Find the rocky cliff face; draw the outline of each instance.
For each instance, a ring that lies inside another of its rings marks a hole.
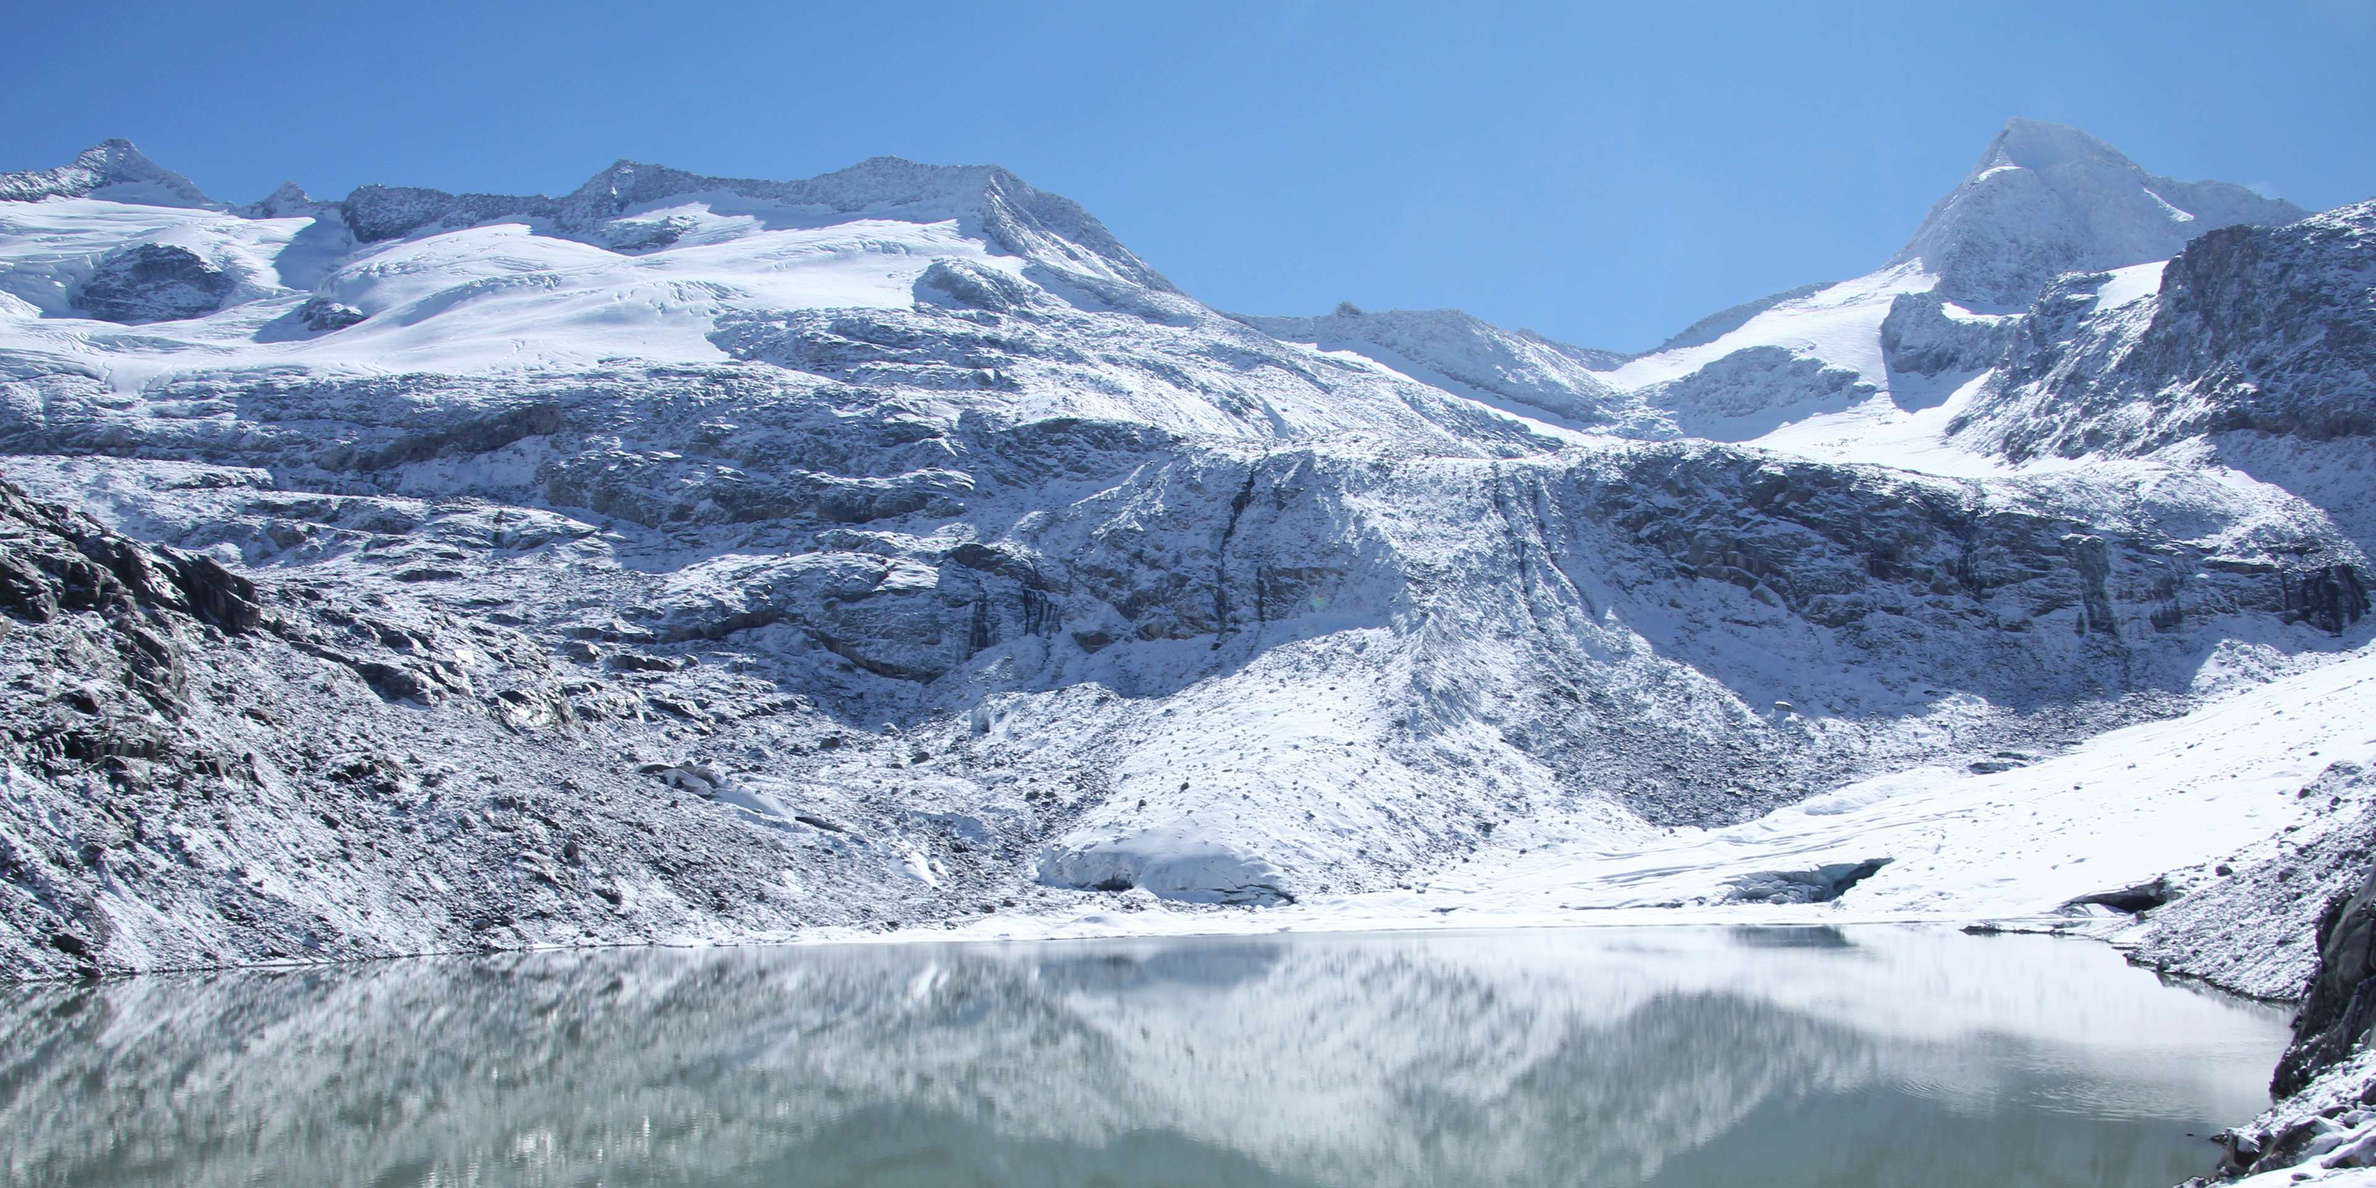
[[[2311,443],[2364,438],[2376,424],[2376,321],[2376,203],[2358,203],[2279,228],[2237,227],[2211,232],[2190,244],[2162,269],[2157,290],[2124,304],[2108,304],[2100,293],[2108,277],[2088,273],[2064,278],[2040,299],[1987,391],[1952,429],[2011,458],[2147,453],[2192,438],[2236,433],[2283,437]]]
[[[2229,228],[2201,236],[2144,285],[2103,274],[2073,275],[2055,281],[2026,318],[2001,364],[1948,427],[1953,440],[2013,460],[2115,456],[2228,466],[2303,496],[2355,540],[2376,541],[2376,516],[2364,494],[2371,479],[2366,450],[2376,376],[2376,204],[2359,202],[2281,228]]]
[[[682,709],[601,670],[555,661],[545,646],[485,621],[465,622],[410,601],[297,579],[257,583],[200,556],[134,543],[82,516],[0,484],[0,736],[9,809],[0,823],[0,957],[15,977],[615,940],[938,914],[912,870],[928,860],[879,836],[738,810],[702,770],[665,762]],[[820,793],[801,804],[818,821],[860,815]],[[811,746],[835,733],[812,721]],[[742,711],[799,714],[782,703]]]
[[[2196,1186],[2251,1176],[2250,1183],[2309,1181],[2331,1170],[2376,1167],[2376,1063],[2366,1045],[2372,1024],[2376,1024],[2376,879],[2368,875],[2369,815],[2364,812],[2334,831],[2340,860],[2322,864],[2310,853],[2285,858],[2290,877],[2297,873],[2331,884],[2324,876],[2337,869],[2352,872],[2352,879],[2325,901],[2311,934],[2315,958],[2293,1025],[2293,1040],[2280,1061],[2270,1088],[2278,1104],[2254,1121],[2221,1134],[2225,1154],[2213,1178],[2189,1181]],[[2290,888],[2296,896],[2318,890],[2315,884]],[[2334,773],[2356,781],[2361,772]]]
[[[1000,869],[962,860],[981,879],[1152,889],[1189,899],[1269,900],[1377,886],[1484,845],[1496,823],[1588,809],[1651,824],[1730,822],[1890,763],[2102,726],[2183,703],[2205,648],[2274,639],[2311,650],[2357,637],[2357,550],[2215,484],[2168,482],[2144,494],[2082,477],[2014,485],[1949,482],[1702,445],[1605,445],[1508,460],[1419,456],[1368,446],[1182,440],[1133,423],[937,421],[924,413],[851,422],[811,396],[731,386],[715,396],[667,397],[616,378],[448,390],[409,380],[410,413],[378,385],[242,391],[243,416],[212,423],[58,417],[18,473],[44,490],[81,493],[161,538],[464,620],[490,622],[566,667],[630,676],[683,721],[676,753],[737,787],[800,788],[826,765],[794,756],[821,732],[860,731],[870,748],[922,748],[963,814],[1013,822],[1002,843],[1040,848],[1031,864]],[[631,772],[654,740],[608,720],[586,728],[593,761]],[[397,701],[436,700],[459,682],[438,668],[399,662],[379,688]],[[78,461],[94,445],[174,462]],[[329,420],[338,408],[374,408],[378,425]]]
[[[2301,1091],[2314,1077],[2339,1063],[2361,1046],[2376,1020],[2376,940],[2376,880],[2371,880],[2346,899],[2330,904],[2317,929],[2319,961],[2295,1024],[2295,1037],[2272,1082],[2272,1092],[2285,1096]]]

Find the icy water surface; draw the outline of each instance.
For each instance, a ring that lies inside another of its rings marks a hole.
[[[122,980],[93,986],[0,987],[0,1175],[8,1185],[1494,1185],[2160,1188],[2208,1168],[2215,1150],[2202,1136],[2252,1116],[2284,1036],[2282,1013],[2164,984],[2095,944],[2024,937],[1973,938],[1942,930],[1669,928],[1296,936],[1120,942],[603,951]]]

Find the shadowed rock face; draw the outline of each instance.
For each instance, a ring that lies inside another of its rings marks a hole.
[[[307,328],[319,332],[330,332],[360,323],[365,319],[365,314],[351,306],[318,298],[309,301],[297,311],[297,316]]]
[[[2370,608],[2370,599],[2366,581],[2358,569],[2349,565],[2332,565],[2305,570],[2283,583],[2285,612],[2289,619],[2306,622],[2332,633],[2339,633],[2359,620]]]
[[[1800,904],[1832,901],[1862,880],[1876,873],[1891,861],[1886,857],[1854,863],[1830,864],[1803,871],[1761,872],[1737,878],[1725,898],[1733,902],[1780,904]]]
[[[1929,377],[1947,373],[1975,374],[1995,364],[2010,340],[2017,325],[2010,319],[1959,318],[1946,312],[1946,298],[1933,291],[1901,294],[1894,299],[1880,329],[1880,343],[1887,366],[1893,372]]]
[[[2295,1022],[2295,1039],[2280,1063],[2272,1083],[2272,1093],[2285,1097],[2303,1089],[2321,1072],[2352,1054],[2363,1044],[2376,1020],[2376,874],[2354,894],[2332,907],[2320,922],[2319,967]]]
[[[256,629],[264,618],[252,580],[229,572],[211,558],[140,546],[56,505],[30,499],[13,486],[0,481],[0,611],[32,623],[49,623],[76,612],[94,611],[119,622],[135,616],[185,615],[235,636]]]
[[[75,293],[74,306],[93,318],[124,323],[146,323],[202,316],[218,310],[236,285],[231,277],[188,249],[170,245],[144,244],[112,253],[102,259],[93,276]]]
[[[524,943],[648,939],[656,932],[914,918],[898,889],[908,852],[738,810],[717,787],[686,792],[617,758],[585,753],[570,738],[598,720],[613,746],[637,735],[664,741],[671,715],[628,688],[635,674],[571,673],[525,639],[406,607],[341,600],[320,589],[259,584],[206,557],[134,542],[0,481],[0,755],[5,757],[9,811],[0,817],[0,972],[17,977],[510,947]]]
[[[2099,312],[2094,291],[2102,277],[2066,277],[2046,291],[2022,327],[1998,376],[1950,431],[2013,459],[2092,454],[2143,454],[2198,435],[2243,432],[2315,443],[2365,437],[2376,428],[2376,317],[2376,202],[2362,202],[2275,228],[2237,227],[2205,233],[2168,263],[2155,296]]]

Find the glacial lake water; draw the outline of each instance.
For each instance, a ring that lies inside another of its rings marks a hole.
[[[2160,1188],[2209,1169],[2217,1150],[2205,1136],[2255,1114],[2286,1031],[2284,1012],[2166,983],[2091,943],[1922,929],[1589,928],[1001,944],[609,950],[0,987],[0,1181],[13,1185],[808,1185],[961,1186],[1482,1185]]]

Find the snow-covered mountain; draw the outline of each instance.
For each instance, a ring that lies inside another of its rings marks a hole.
[[[1891,264],[1919,263],[1949,299],[1995,312],[2020,312],[2049,280],[2062,273],[2102,271],[2169,257],[2202,232],[2235,225],[2287,223],[2308,213],[2288,202],[2262,196],[2244,187],[2214,181],[2186,182],[2151,174],[2104,143],[2074,128],[2016,118],[1994,139],[1968,177],[1939,202]]]
[[[2367,440],[2376,427],[2370,384],[2376,363],[2376,202],[2361,202],[2276,228],[2237,227],[2206,234],[2166,263],[2058,278],[2030,312],[2008,353],[1947,428],[1954,440],[2018,463],[2045,457],[2163,457],[2175,465],[2215,462],[2310,498],[2363,544],[2376,541]]]
[[[73,162],[51,169],[0,174],[0,202],[36,202],[51,198],[95,198],[132,205],[212,209],[221,207],[188,179],[150,161],[125,139],[110,139],[81,152]]]
[[[1787,426],[1782,442],[1831,447],[1835,456],[1891,456],[1892,448],[1856,450],[1877,426],[1894,426],[1949,399],[1959,386],[1992,365],[2022,314],[2050,280],[2065,272],[2096,272],[2166,260],[2197,234],[2230,225],[2291,223],[2305,211],[2222,182],[2180,182],[2149,173],[2093,137],[2072,128],[2015,118],[1995,137],[1970,174],[1936,205],[1902,250],[1872,274],[1743,306],[1747,316],[1719,334],[1713,325],[1618,368],[1609,379],[1673,411],[1689,433],[1729,440],[1762,439]]]
[[[2137,268],[2112,285],[2114,300],[2150,291],[2156,266],[2203,232],[2238,225],[2289,224],[2307,213],[2289,203],[2220,182],[2182,182],[2152,174],[2078,129],[2015,118],[1995,137],[1969,175],[1940,201],[1901,250],[1878,269],[1847,281],[1806,285],[1710,314],[1646,354],[1628,357],[1541,342],[1531,354],[1562,357],[1567,367],[1511,362],[1471,345],[1508,332],[1458,329],[1446,314],[1370,313],[1363,322],[1280,319],[1257,323],[1298,341],[1329,340],[1416,376],[1437,376],[1542,410],[1589,410],[1580,426],[1634,437],[1686,436],[1765,443],[1839,459],[1902,462],[1907,433],[1935,435],[1937,417],[1923,417],[1996,362],[2034,299],[2059,275]]]
[[[1966,257],[1915,253],[1866,276],[1717,315],[1654,354],[1623,360],[1441,312],[1233,318],[1179,291],[1077,206],[996,169],[877,160],[803,182],[723,179],[622,162],[560,199],[368,186],[334,204],[286,187],[252,206],[221,205],[116,141],[63,168],[0,178],[0,678],[10,812],[0,815],[0,950],[18,973],[1001,918],[1114,902],[1329,903],[1513,863],[1547,836],[1606,857],[1928,765],[1989,770],[2343,659],[2368,641],[2369,538],[2328,487],[2167,452],[2215,427],[2173,417],[2150,445],[2023,447],[2083,388],[2082,409],[2158,398],[2088,358],[2108,326],[2066,309],[2084,284],[2107,309],[2188,307],[2137,252],[2177,248],[2139,223],[2045,216],[2132,183],[2204,222],[2282,212],[2146,175],[2079,134],[2016,122],[1923,235],[2123,271],[2049,281],[2035,310],[1970,297]],[[2165,274],[2210,294],[2240,269],[2299,299],[2252,340],[2291,344],[2281,369],[2236,346],[2161,352],[2158,375],[2234,393],[2224,362],[2241,350],[2261,383],[2317,374],[2346,408],[2371,315],[2350,296],[2351,211],[2197,242]],[[2345,261],[2303,282],[2289,252]],[[2346,416],[2324,440],[2365,443]]]

